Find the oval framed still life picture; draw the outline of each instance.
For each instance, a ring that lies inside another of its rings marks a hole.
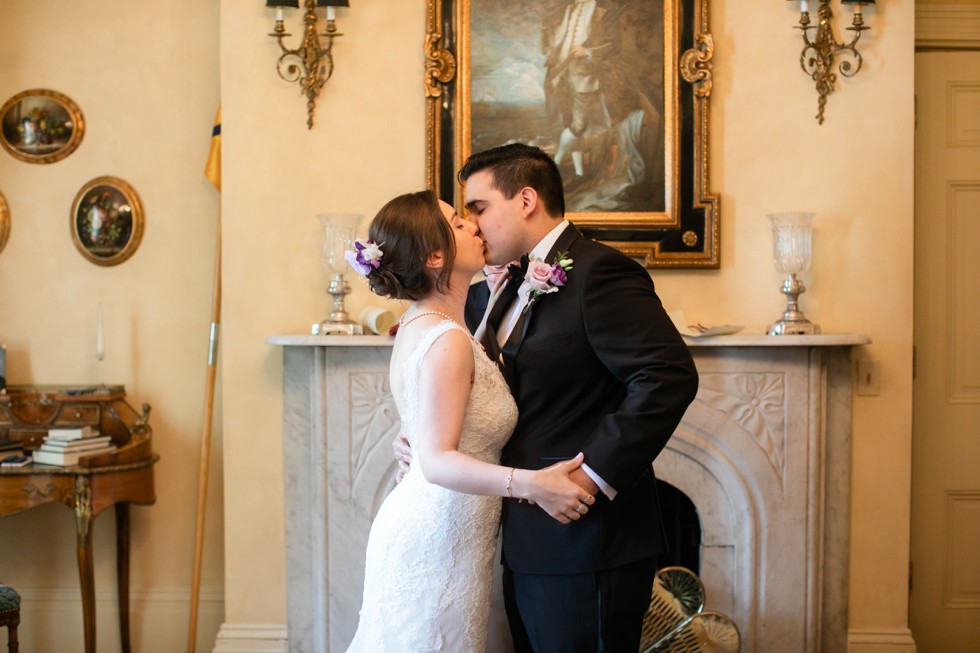
[[[9,237],[10,227],[10,217],[9,208],[3,195],[0,191],[0,252],[2,252],[6,244]]]
[[[16,158],[30,163],[43,164],[58,161],[68,156],[80,145],[84,132],[84,121],[81,110],[69,97],[55,91],[43,89],[33,89],[17,94],[5,102],[0,110],[0,145]]]
[[[96,265],[111,266],[124,262],[134,254],[140,243],[143,234],[144,218],[142,205],[136,191],[124,181],[116,177],[105,176],[94,179],[85,184],[76,195],[71,210],[70,223],[73,242],[81,255]]]

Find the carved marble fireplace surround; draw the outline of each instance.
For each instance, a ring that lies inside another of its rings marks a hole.
[[[727,336],[690,341],[701,379],[698,395],[666,449],[653,464],[657,476],[685,493],[695,505],[702,527],[701,574],[708,595],[706,608],[726,613],[736,621],[742,635],[744,653],[835,653],[846,649],[851,399],[850,346],[869,342],[863,335]],[[273,336],[267,342],[284,347],[284,433],[289,651],[298,652],[344,651],[356,627],[363,580],[363,556],[372,517],[393,483],[395,470],[390,445],[399,425],[387,378],[391,339],[377,336]]]

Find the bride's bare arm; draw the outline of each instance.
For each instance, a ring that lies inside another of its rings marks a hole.
[[[594,500],[586,491],[569,479],[569,474],[581,466],[582,454],[574,459],[537,471],[509,468],[480,461],[458,451],[465,410],[470,396],[474,371],[473,351],[467,335],[452,329],[438,338],[425,355],[422,364],[419,393],[419,436],[414,458],[427,481],[455,491],[474,494],[531,499],[557,520],[567,523],[584,515]]]

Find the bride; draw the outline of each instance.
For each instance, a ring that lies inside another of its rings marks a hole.
[[[486,645],[493,557],[502,498],[531,501],[565,524],[586,514],[594,499],[567,477],[582,464],[582,456],[536,471],[498,466],[501,451],[517,421],[517,408],[499,370],[462,325],[466,295],[471,279],[484,265],[484,243],[475,224],[462,219],[430,190],[399,196],[386,204],[372,221],[367,243],[355,242],[356,251],[347,252],[351,265],[366,278],[375,294],[412,302],[400,323],[390,362],[391,389],[402,421],[402,428],[418,460],[382,504],[372,526],[367,546],[364,591],[359,625],[348,652],[393,653],[441,651],[456,653],[483,653]]]

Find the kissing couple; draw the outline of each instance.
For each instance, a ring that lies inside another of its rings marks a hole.
[[[361,619],[348,653],[415,652],[484,653],[486,646],[497,529],[502,527],[503,599],[516,653],[636,653],[659,556],[667,551],[651,463],[667,443],[697,391],[698,377],[690,352],[666,314],[646,269],[621,252],[586,238],[565,219],[561,173],[542,149],[511,143],[470,156],[457,176],[465,188],[466,220],[431,191],[402,195],[388,202],[371,222],[368,242],[358,242],[347,258],[377,295],[411,302],[399,325],[390,360],[390,385],[403,426],[394,446],[403,477],[379,509],[368,540]],[[467,307],[481,292],[489,293],[486,308],[473,334],[464,326]],[[492,284],[471,287],[471,281],[485,267],[516,262]]]

